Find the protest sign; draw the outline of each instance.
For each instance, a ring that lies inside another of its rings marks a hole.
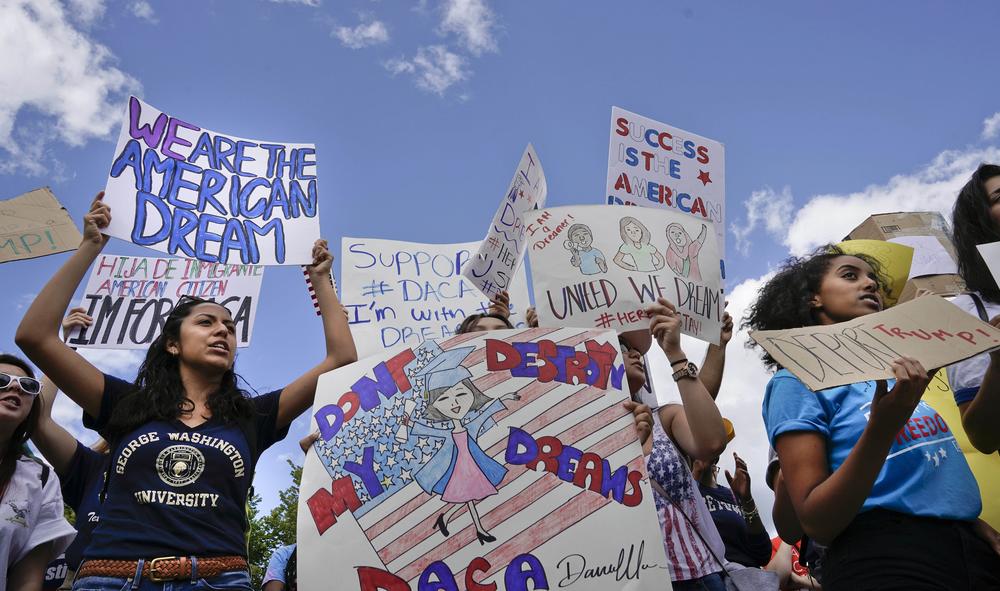
[[[719,263],[720,255],[711,224],[678,212],[663,210],[642,210],[640,221],[634,208],[619,206],[573,206],[538,210],[527,226],[536,307],[541,326],[573,326],[607,328],[623,331],[649,328],[649,320],[643,310],[662,296],[672,302],[682,316],[682,333],[713,343],[718,343],[724,307]]]
[[[230,310],[235,326],[238,347],[249,346],[263,275],[264,266],[213,264],[191,259],[121,256],[101,254],[95,263],[81,305],[94,320],[90,327],[73,331],[67,341],[69,345],[91,348],[126,349],[146,349],[160,333],[167,316],[182,297],[189,296],[218,302]]]
[[[131,97],[128,104],[103,199],[113,208],[112,220],[105,233],[158,251],[212,263],[273,264],[310,264],[312,243],[320,237],[315,145],[248,140],[198,127]]]
[[[762,347],[783,367],[800,379],[809,389],[818,390],[862,381],[893,378],[891,363],[904,356],[914,357],[928,370],[946,366],[983,352],[1000,347],[1000,331],[939,297],[930,295],[915,299],[882,312],[866,315],[851,321],[828,325],[769,331],[750,331],[750,337]]]
[[[908,246],[880,240],[859,239],[842,241],[836,245],[846,254],[863,254],[874,258],[879,263],[882,274],[890,283],[882,288],[885,308],[896,305],[910,275],[911,264],[914,254],[914,249]]]
[[[669,588],[665,556],[642,451],[622,387],[624,368],[614,332],[548,328],[463,334],[382,353],[320,376],[311,423],[321,436],[306,457],[300,490],[297,526],[299,587],[307,591],[325,589],[376,591],[451,589],[494,589],[514,591],[568,587],[580,591],[628,588],[638,590]]]
[[[82,236],[73,222],[66,209],[61,205],[48,187],[43,187],[23,194],[8,200],[0,201],[0,263],[16,260],[28,259],[77,249],[82,240]]]
[[[352,333],[360,356],[366,356],[400,344],[415,345],[425,340],[450,336],[467,315],[488,312],[490,302],[463,277],[463,270],[480,246],[479,242],[451,244],[430,244],[374,239],[346,238],[342,239],[341,268],[342,291],[341,300],[348,311]],[[516,327],[526,326],[525,313],[529,303],[525,273],[522,267],[516,273],[509,289],[511,308],[509,321]]]
[[[725,252],[725,156],[723,144],[613,106],[612,112],[606,192],[608,204],[645,206],[681,212],[703,222],[712,222],[719,251],[723,256]]]
[[[977,248],[995,281],[1000,285],[1000,242],[984,244],[977,245]]]
[[[547,190],[544,172],[533,146],[529,144],[523,154],[513,178],[477,253],[463,271],[463,276],[490,298],[507,289],[523,258],[526,243],[525,236],[525,215],[532,210],[544,206]]]

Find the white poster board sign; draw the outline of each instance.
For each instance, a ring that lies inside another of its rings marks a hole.
[[[112,220],[105,234],[172,255],[195,258],[206,262],[275,265],[312,263],[311,247],[320,234],[315,145],[249,140],[201,128],[130,97],[103,198],[112,209]]]
[[[525,230],[525,216],[532,210],[544,206],[547,190],[544,172],[533,146],[529,144],[523,154],[503,200],[494,216],[486,235],[477,253],[463,271],[463,276],[489,297],[507,289],[522,261],[526,245]]]
[[[613,106],[612,111],[606,191],[607,204],[634,205],[677,211],[704,222],[712,222],[719,251],[723,256],[725,252],[725,150],[721,143]]]
[[[909,278],[914,278],[923,276],[945,274],[958,274],[958,266],[936,236],[899,236],[888,240],[890,242],[911,247],[914,251]]]
[[[719,261],[720,257],[711,223],[700,221],[688,215],[666,210],[643,210],[622,206],[571,206],[539,210],[527,227],[536,306],[540,326],[581,326],[624,331],[648,328],[649,320],[644,310],[661,296],[671,301],[682,316],[682,333],[712,343],[718,343],[724,307]]]
[[[191,259],[121,256],[103,254],[94,262],[83,299],[79,304],[95,320],[89,328],[74,330],[67,342],[74,347],[124,349],[147,349],[160,332],[167,316],[181,298],[187,296],[214,301],[228,308],[234,321],[238,347],[246,347],[250,343],[264,270],[264,266],[214,264]]]
[[[348,311],[351,329],[360,356],[367,356],[401,344],[416,345],[425,340],[450,336],[468,315],[488,312],[490,302],[463,275],[463,271],[480,247],[480,242],[449,244],[428,244],[388,240],[344,237],[342,241],[341,264],[341,300]],[[511,310],[509,319],[514,327],[526,326],[525,312],[529,304],[526,275],[522,266],[515,274],[509,289]]]
[[[471,333],[382,353],[320,376],[310,425],[321,437],[307,454],[300,488],[297,525],[298,583],[302,590],[387,591],[482,589],[513,591],[567,588],[582,591],[670,589],[666,558],[645,463],[631,414],[622,404],[629,398],[621,389],[624,372],[615,332],[565,328]],[[547,350],[551,368],[533,362]],[[607,571],[585,574],[599,566]]]

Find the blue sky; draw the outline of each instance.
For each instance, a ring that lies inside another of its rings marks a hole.
[[[821,6],[791,1],[758,6],[742,2],[500,2],[484,0],[358,1],[278,1],[12,0],[0,8],[0,199],[48,184],[77,220],[106,179],[123,104],[130,91],[158,108],[205,127],[237,136],[317,144],[323,234],[335,245],[343,235],[455,243],[481,238],[525,145],[532,141],[545,168],[551,206],[603,201],[611,105],[615,105],[725,143],[727,165],[727,265],[733,312],[743,310],[766,273],[784,257],[841,237],[872,212],[949,208],[959,187],[979,161],[1000,160],[996,137],[1000,127],[994,20],[1000,8],[993,2],[841,2]],[[261,392],[280,386],[321,357],[322,335],[296,268],[268,270],[251,349],[241,352],[237,367]],[[767,376],[737,335],[720,404],[725,415],[738,416],[735,448],[750,459],[755,491],[763,498],[763,463],[767,455],[758,408]],[[25,306],[67,255],[0,265],[8,305],[0,318],[0,350],[14,350],[13,335]],[[293,442],[305,432],[302,420],[287,442],[267,452],[259,467],[257,486],[269,506],[288,479],[280,455],[301,456]],[[103,367],[131,376],[138,356],[128,353],[97,353]],[[139,254],[142,249],[114,240],[106,252]]]

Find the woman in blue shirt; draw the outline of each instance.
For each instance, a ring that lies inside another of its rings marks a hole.
[[[769,437],[779,457],[785,486],[806,535],[830,546],[824,562],[824,589],[983,589],[1000,587],[1000,559],[974,531],[973,523],[982,508],[976,482],[945,421],[920,399],[930,379],[918,360],[903,357],[893,363],[894,380],[858,383],[813,392],[764,352],[764,363],[777,371],[767,385],[762,412]],[[790,260],[760,291],[744,323],[753,330],[776,330],[849,321],[882,310],[881,280],[876,262],[864,256],[849,256],[830,246],[807,258]]]
[[[326,352],[318,364],[280,390],[251,398],[237,386],[234,364],[236,349],[235,325],[229,311],[219,303],[191,298],[179,301],[163,325],[161,334],[149,348],[134,384],[103,374],[58,337],[60,319],[74,292],[108,239],[100,231],[110,223],[111,211],[98,194],[84,220],[84,237],[80,246],[34,300],[18,329],[16,342],[62,390],[85,410],[85,425],[96,429],[113,445],[100,522],[86,551],[73,589],[120,589],[131,582],[133,587],[156,588],[166,580],[173,590],[205,586],[250,589],[246,562],[245,503],[257,458],[266,448],[286,435],[290,423],[313,403],[318,376],[357,359],[345,315],[327,278],[333,260],[324,241],[317,241],[309,270],[323,318]]]

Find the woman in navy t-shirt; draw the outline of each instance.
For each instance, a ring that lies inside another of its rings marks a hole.
[[[904,357],[892,363],[895,380],[861,382],[813,392],[765,352],[765,365],[778,370],[767,385],[762,411],[769,438],[779,457],[785,487],[803,529],[813,539],[829,546],[824,562],[823,589],[991,589],[1000,587],[1000,559],[972,528],[981,506],[977,484],[946,423],[921,397],[930,379],[918,360]],[[835,247],[828,247],[808,258],[790,260],[760,291],[744,322],[753,330],[776,330],[845,322],[883,310],[877,262],[863,255],[848,256]]]
[[[317,241],[309,270],[323,318],[327,352],[319,364],[280,390],[252,398],[238,388],[233,367],[237,343],[232,317],[226,308],[214,302],[191,298],[181,299],[165,321],[161,334],[149,348],[134,384],[100,372],[58,338],[59,321],[79,283],[108,240],[100,231],[110,223],[111,211],[98,194],[84,219],[84,242],[37,296],[18,329],[16,342],[66,394],[84,408],[86,425],[99,431],[112,445],[102,514],[77,575],[75,589],[121,589],[126,583],[169,581],[173,589],[195,588],[203,580],[212,587],[249,589],[246,555],[244,508],[256,460],[266,448],[286,435],[290,422],[312,404],[319,375],[356,360],[356,352],[342,308],[327,277],[333,260],[324,241]]]

